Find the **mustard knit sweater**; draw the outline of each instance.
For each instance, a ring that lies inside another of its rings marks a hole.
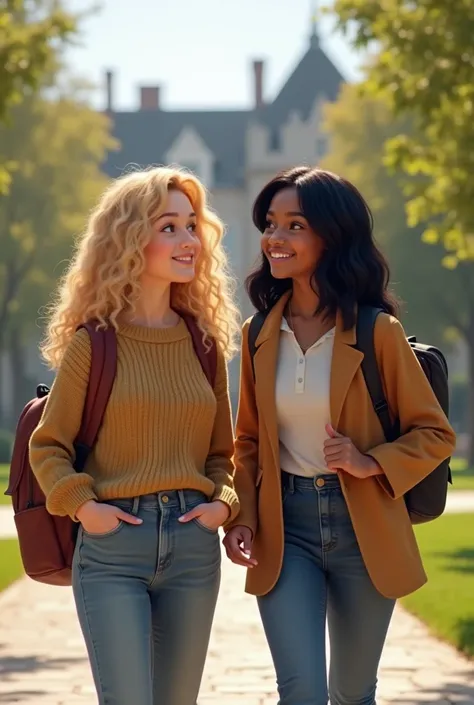
[[[124,498],[165,490],[188,489],[200,490],[210,498],[224,501],[231,509],[230,521],[238,512],[238,499],[233,487],[233,438],[226,365],[223,355],[219,352],[214,392],[210,387],[194,352],[191,337],[183,320],[174,328],[156,329],[130,325],[122,325],[117,334],[118,357],[116,377],[97,442],[82,473],[74,472],[74,440],[79,430],[89,376],[91,357],[90,338],[83,328],[76,334],[65,353],[45,407],[42,419],[30,439],[30,460],[32,468],[47,499],[47,508],[51,514],[75,516],[77,510],[85,501]]]

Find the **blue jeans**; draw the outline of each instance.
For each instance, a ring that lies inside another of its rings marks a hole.
[[[285,547],[282,571],[278,582],[272,591],[257,600],[276,671],[280,705],[325,705],[330,697],[331,705],[374,705],[378,666],[395,602],[382,596],[373,585],[364,564],[337,476],[327,475],[319,479],[302,478],[282,473]],[[327,617],[330,645],[329,685],[327,679],[325,638]]]
[[[202,677],[220,581],[220,545],[217,531],[212,531],[195,521],[183,524],[178,522],[179,515],[207,499],[198,491],[185,491],[162,492],[128,500],[115,500],[110,503],[143,519],[141,526],[122,523],[114,530],[104,535],[92,535],[80,528],[73,564],[73,587],[79,619],[86,643],[98,697],[99,705],[195,705]]]

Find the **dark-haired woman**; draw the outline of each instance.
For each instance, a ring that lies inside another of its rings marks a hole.
[[[242,510],[225,537],[226,552],[234,562],[248,567],[247,590],[256,596],[277,674],[280,705],[325,705],[329,697],[332,705],[372,705],[375,701],[378,665],[396,599],[421,587],[426,579],[403,495],[452,453],[455,436],[398,322],[396,302],[388,292],[388,266],[374,242],[370,209],[354,186],[332,173],[301,166],[277,176],[261,192],[254,205],[253,221],[262,234],[260,267],[247,280],[249,296],[263,319],[253,360],[249,348],[249,321],[244,326],[239,410],[236,430],[235,479]],[[383,308],[375,324],[374,343],[391,415],[400,422],[401,434],[396,442],[386,443],[360,369],[363,354],[355,347],[357,312],[361,305]],[[325,627],[327,618],[330,638],[329,684],[326,677]]]

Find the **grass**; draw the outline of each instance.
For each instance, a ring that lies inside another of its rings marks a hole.
[[[428,583],[418,591],[403,599],[403,605],[427,624],[434,634],[450,642],[458,649],[470,657],[474,657],[474,514],[446,515],[434,522],[416,527],[416,533],[428,578]]]
[[[6,489],[8,484],[9,470],[9,464],[0,464],[0,505],[11,505],[11,498],[4,495]]]
[[[474,490],[474,468],[469,469],[466,460],[462,458],[456,457],[451,462],[451,467],[453,478],[453,485],[449,488],[452,490]]]
[[[18,543],[17,539],[2,539],[0,542],[0,592],[24,574]]]

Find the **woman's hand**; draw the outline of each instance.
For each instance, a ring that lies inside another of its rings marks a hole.
[[[142,523],[142,520],[112,505],[99,503],[94,500],[89,500],[79,507],[76,513],[76,517],[79,521],[86,532],[92,534],[105,534],[111,532],[118,526],[121,521],[131,524],[137,525]]]
[[[223,542],[227,556],[233,563],[246,567],[251,568],[257,565],[257,561],[251,557],[252,531],[247,526],[234,526],[227,534]]]
[[[360,479],[383,474],[382,470],[376,461],[370,456],[362,454],[354,445],[349,437],[345,437],[335,431],[331,425],[327,424],[325,428],[330,438],[324,442],[324,453],[327,466],[330,471],[335,472],[339,470],[346,472]]]
[[[201,503],[180,517],[179,522],[186,523],[196,519],[206,528],[212,530],[218,530],[226,521],[229,517],[230,513],[230,509],[227,504],[219,500],[217,500],[207,503]]]

